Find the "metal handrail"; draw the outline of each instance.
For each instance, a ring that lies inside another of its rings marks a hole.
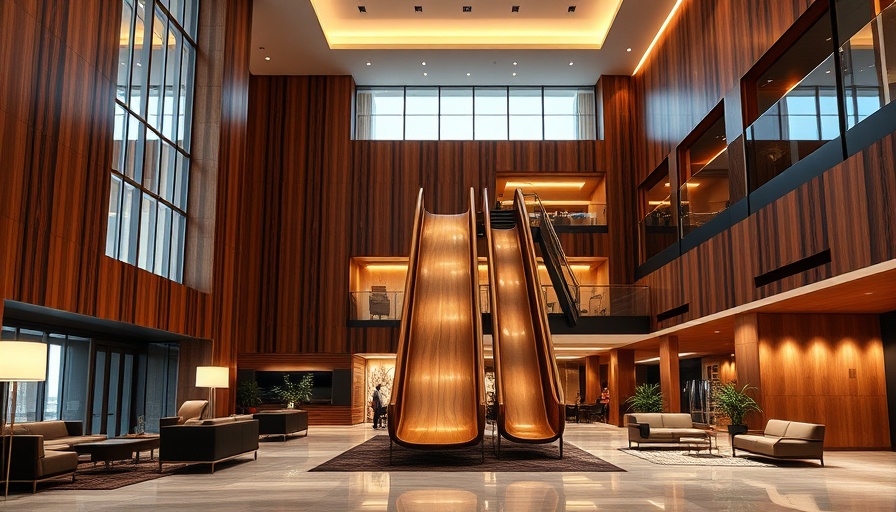
[[[523,197],[535,205],[535,210],[536,216],[540,218],[540,222],[535,225],[530,217],[530,225],[534,225],[541,228],[543,232],[542,237],[545,242],[545,247],[550,254],[560,265],[563,271],[562,273],[570,295],[578,308],[579,304],[579,284],[570,266],[561,244],[544,206],[539,197],[536,193],[524,193]]]

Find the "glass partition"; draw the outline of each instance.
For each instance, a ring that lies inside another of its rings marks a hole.
[[[896,4],[892,4],[850,38],[840,49],[842,65],[841,70],[845,99],[846,123],[847,129],[851,128],[892,101],[896,92]]]
[[[680,219],[682,236],[686,236],[694,229],[704,224],[729,207],[729,168],[727,151],[725,150],[718,154],[699,171],[689,178],[680,189]]]
[[[671,194],[660,200],[650,200],[648,204],[653,208],[639,223],[639,232],[641,255],[641,261],[645,262],[679,240],[679,236],[676,219],[671,206]]]
[[[785,94],[756,120],[746,131],[746,155],[751,190],[755,190],[828,142],[839,136],[839,116],[837,102],[835,67],[833,54],[826,59],[807,76],[789,88]]]

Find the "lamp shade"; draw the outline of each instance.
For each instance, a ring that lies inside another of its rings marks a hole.
[[[3,341],[0,344],[0,381],[13,382],[42,381],[46,380],[47,360],[47,345],[37,342]]]
[[[205,366],[198,366],[196,373],[196,387],[225,388],[229,387],[229,367]]]

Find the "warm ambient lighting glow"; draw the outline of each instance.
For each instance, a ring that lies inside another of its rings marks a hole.
[[[508,20],[502,5],[477,5],[475,16],[422,18],[410,9],[406,15],[399,15],[381,10],[378,14],[373,6],[368,7],[369,16],[359,16],[354,5],[334,0],[310,0],[330,49],[589,49],[600,49],[623,1],[607,0],[587,6],[581,6],[576,16],[550,15],[552,3],[547,3],[543,6],[534,6],[525,13],[515,13],[512,24]]]
[[[407,264],[369,264],[364,266],[364,268],[371,271],[383,271],[394,270],[407,271]]]
[[[229,367],[207,366],[198,366],[196,372],[196,387],[225,388],[229,387]]]
[[[505,187],[520,188],[575,188],[580,189],[584,187],[586,183],[582,181],[570,182],[548,181],[534,181],[530,182],[508,181]]]
[[[662,25],[640,60],[633,72],[632,75],[636,75],[644,63],[659,39],[673,18],[682,3],[683,0],[677,0],[666,19]]]

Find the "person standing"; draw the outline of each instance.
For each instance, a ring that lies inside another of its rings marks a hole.
[[[373,410],[373,429],[378,429],[381,425],[381,418],[383,410],[382,401],[380,392],[381,384],[377,384],[375,388],[372,398],[371,402],[371,406]]]

